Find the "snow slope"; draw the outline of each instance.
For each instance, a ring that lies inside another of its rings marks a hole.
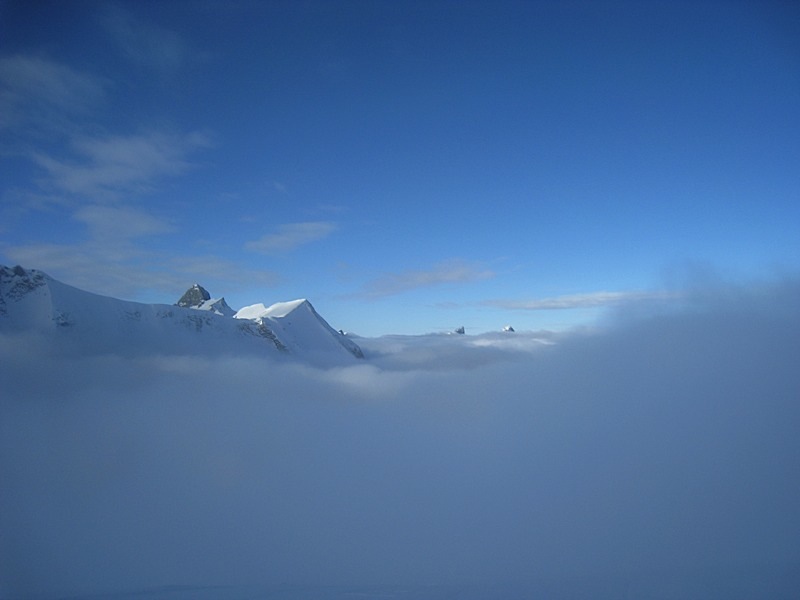
[[[343,334],[333,329],[316,311],[307,299],[300,299],[288,302],[280,302],[267,307],[263,304],[256,304],[240,309],[233,318],[249,320],[269,326],[285,344],[305,355],[312,354],[316,355],[325,354],[338,355],[343,351],[358,358],[363,358],[363,353],[357,344]]]
[[[130,302],[87,292],[60,282],[37,270],[0,266],[0,333],[15,335],[35,334],[54,351],[81,354],[111,353],[126,356],[169,354],[213,355],[236,354],[257,354],[277,357],[292,356],[321,365],[333,365],[361,356],[358,346],[331,328],[307,301],[289,303],[282,314],[258,314],[251,318],[231,318],[233,312],[223,300],[204,299],[196,306],[184,306]]]

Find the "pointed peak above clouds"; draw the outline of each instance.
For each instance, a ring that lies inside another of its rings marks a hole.
[[[176,306],[209,311],[222,316],[231,317],[236,313],[227,303],[224,298],[215,299],[211,297],[209,292],[200,285],[196,283],[189,288],[181,297],[176,304]]]
[[[211,297],[208,291],[197,283],[195,283],[183,294],[176,304],[177,306],[190,308],[199,307],[204,302],[210,299]]]

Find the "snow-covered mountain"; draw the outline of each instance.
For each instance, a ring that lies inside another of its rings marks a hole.
[[[211,311],[222,316],[231,317],[236,313],[226,302],[224,297],[217,299],[212,299],[207,290],[198,284],[194,284],[191,288],[189,288],[175,305],[182,307]]]
[[[54,351],[81,354],[111,353],[132,356],[168,354],[194,354],[212,356],[231,354],[253,354],[294,357],[320,365],[336,365],[364,356],[357,344],[332,328],[306,299],[280,303],[267,307],[259,303],[234,313],[223,298],[214,299],[199,285],[192,286],[175,305],[137,303],[94,294],[62,283],[37,270],[0,266],[0,333],[11,335],[35,334]]]
[[[363,359],[363,354],[359,346],[343,334],[333,329],[316,311],[308,300],[300,299],[288,302],[280,302],[267,307],[263,304],[256,304],[240,309],[233,318],[246,320],[270,327],[286,345],[301,354],[339,352],[343,346],[350,354]]]

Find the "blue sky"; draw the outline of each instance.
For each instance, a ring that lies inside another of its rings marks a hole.
[[[558,328],[589,321],[602,307],[661,295],[687,279],[686,273],[711,271],[736,280],[799,271],[800,247],[800,9],[791,2],[4,2],[0,2],[0,262],[44,270],[60,280],[99,293],[148,302],[173,302],[195,281],[234,306],[307,297],[333,325],[367,335],[445,331],[463,324],[469,333],[497,329],[510,322],[517,329]]]

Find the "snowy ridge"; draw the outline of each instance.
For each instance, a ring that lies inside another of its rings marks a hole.
[[[256,304],[241,309],[233,317],[237,319],[248,319],[268,326],[276,332],[281,339],[304,354],[324,352],[337,353],[343,349],[357,358],[363,358],[363,354],[359,346],[343,334],[334,330],[316,311],[307,299],[299,299],[288,302],[280,302],[267,307],[262,304]]]
[[[198,310],[209,311],[220,316],[231,317],[236,313],[225,301],[224,297],[217,299],[211,298],[204,301],[200,305],[190,307]]]
[[[217,299],[211,297],[207,290],[198,284],[194,284],[177,302],[177,306],[202,310],[209,311],[222,316],[231,317],[236,313],[226,302],[224,297]]]
[[[170,354],[185,354],[217,356],[227,354],[255,354],[273,356],[292,356],[321,365],[335,365],[362,355],[357,345],[331,328],[306,300],[283,304],[286,308],[280,315],[265,309],[250,317],[245,317],[233,311],[222,298],[214,300],[199,286],[193,286],[180,300],[184,305],[149,304],[126,301],[87,292],[60,282],[37,270],[0,266],[0,333],[15,334],[36,333],[53,351],[80,354],[112,353],[127,356]]]

